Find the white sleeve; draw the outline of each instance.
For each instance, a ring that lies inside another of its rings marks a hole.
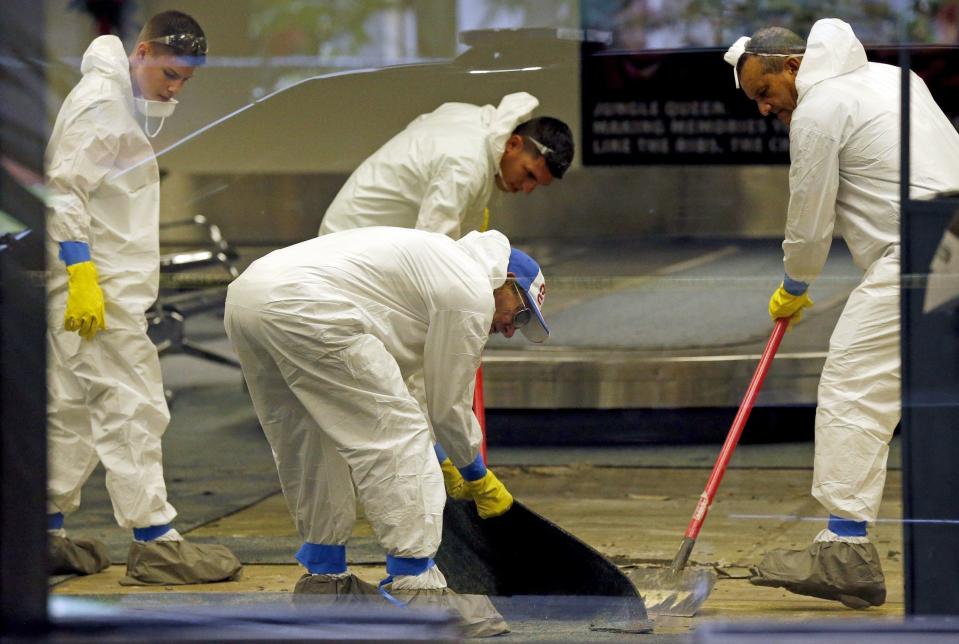
[[[48,209],[47,228],[49,234],[54,241],[76,241],[89,243],[90,218],[88,207],[89,196],[115,168],[115,162],[119,152],[119,138],[115,125],[124,115],[116,113],[117,104],[109,102],[101,102],[91,106],[65,125],[62,133],[50,151],[50,160],[47,170]]]
[[[446,157],[438,161],[440,165],[437,172],[432,176],[419,210],[415,228],[423,230],[445,234],[453,239],[459,239],[462,234],[461,225],[468,209],[474,202],[485,187],[486,173],[482,168],[473,163]]]
[[[429,410],[426,399],[424,373],[422,368],[410,374],[405,381],[410,394],[415,398],[427,421],[432,436],[435,443],[435,433],[432,427],[432,420],[429,415]]]
[[[479,452],[482,440],[482,432],[472,410],[472,403],[476,374],[488,336],[490,316],[473,311],[443,310],[436,312],[431,318],[424,348],[424,374],[427,405],[435,436],[456,467],[464,467],[473,461]]]
[[[840,144],[838,139],[811,128],[795,127],[790,130],[790,148],[792,159],[789,176],[790,194],[785,234],[783,245],[785,273],[789,278],[810,284],[819,274],[825,263],[831,245],[836,215],[836,199],[839,182],[839,162]]]

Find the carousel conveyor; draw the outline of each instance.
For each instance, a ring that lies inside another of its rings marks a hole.
[[[782,254],[779,239],[639,239],[574,242],[567,240],[514,240],[515,244],[535,257],[543,267],[548,288],[544,311],[552,332],[548,343],[536,346],[517,336],[508,340],[497,335],[490,338],[483,358],[485,403],[488,409],[527,410],[578,410],[734,408],[738,405],[772,327],[766,312],[768,298],[782,276]],[[816,305],[804,314],[803,322],[786,335],[759,398],[758,406],[812,407],[829,337],[847,296],[861,278],[842,240],[835,240],[823,273],[809,290]],[[230,353],[219,320],[208,335],[200,317],[187,324],[194,341]],[[245,247],[241,268],[269,249]],[[231,278],[220,270],[208,286],[222,286]],[[189,289],[204,284],[201,274],[189,274]],[[169,287],[182,286],[176,274],[167,277]]]
[[[495,335],[488,344],[483,363],[486,408],[519,409],[630,409],[725,408],[738,406],[772,326],[766,311],[768,298],[782,277],[782,252],[779,240],[731,239],[664,239],[641,241],[604,240],[587,243],[553,242],[516,243],[542,263],[548,289],[544,309],[552,337],[545,345],[530,345],[517,336],[510,341]],[[757,404],[789,407],[813,405],[829,337],[848,294],[861,278],[843,242],[835,241],[824,271],[809,291],[816,304],[784,339]]]

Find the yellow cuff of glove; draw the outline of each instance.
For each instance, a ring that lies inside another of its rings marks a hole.
[[[475,481],[464,481],[465,488],[475,502],[479,516],[484,519],[500,516],[510,509],[513,503],[513,498],[503,483],[499,481],[492,471],[488,470],[486,474],[481,478]]]
[[[68,331],[77,331],[85,340],[92,340],[98,331],[106,328],[105,322],[104,303],[103,293],[98,283],[97,269],[91,260],[73,264],[66,267],[69,275],[67,303],[64,319],[64,328]]]
[[[799,296],[793,295],[786,291],[782,283],[779,288],[774,292],[770,299],[768,308],[770,316],[774,321],[780,318],[790,318],[789,329],[800,321],[802,316],[802,309],[814,306],[813,302],[809,296],[805,293]]]
[[[472,497],[466,488],[466,483],[458,469],[453,464],[448,457],[441,464],[441,468],[448,497],[457,500],[471,500]]]

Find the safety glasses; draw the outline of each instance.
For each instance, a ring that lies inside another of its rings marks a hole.
[[[551,168],[555,167],[560,173],[565,172],[569,165],[569,162],[561,162],[555,158],[555,151],[551,148],[545,145],[533,137],[526,135],[525,138],[531,142],[540,154],[542,156],[546,159],[547,163]]]
[[[553,154],[553,149],[543,144],[534,138],[530,136],[525,136],[536,148],[541,155],[545,157],[545,156]]]
[[[524,304],[524,308],[514,313],[513,318],[511,323],[513,327],[518,329],[524,327],[530,322],[532,316],[532,312],[526,305],[526,301],[516,282],[514,280],[513,284],[517,294],[520,299]]]
[[[194,56],[205,56],[207,53],[207,42],[205,37],[182,33],[180,34],[172,34],[148,40],[147,42],[156,42],[170,47],[178,53],[187,54]]]

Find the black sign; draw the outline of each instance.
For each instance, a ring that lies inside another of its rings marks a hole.
[[[583,165],[706,164],[789,164],[788,129],[774,117],[761,117],[756,106],[734,84],[732,67],[723,60],[721,48],[648,52],[603,52],[584,56],[582,65]],[[929,47],[913,51],[911,67],[926,81],[938,103],[956,124],[959,118],[959,47]],[[898,64],[898,50],[893,48],[866,50],[871,61]]]

